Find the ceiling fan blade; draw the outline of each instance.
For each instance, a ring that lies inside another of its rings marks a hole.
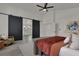
[[[54,6],[48,6],[50,7],[45,7],[48,8],[54,8]]]
[[[42,8],[45,8],[39,5],[35,5]]]
[[[44,10],[42,9],[38,10],[40,11]]]
[[[48,3],[45,3],[44,9],[45,8],[46,8]]]

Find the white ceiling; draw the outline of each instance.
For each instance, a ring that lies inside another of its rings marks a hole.
[[[56,8],[56,10],[61,10],[73,8],[79,7],[79,3],[59,3],[57,4],[58,3],[54,4]]]
[[[6,7],[6,8],[10,6],[11,7],[19,8],[24,10],[24,11],[28,10],[26,11],[29,12],[33,14],[34,13],[36,15],[38,15],[37,19],[38,17],[40,20],[40,17],[42,18],[45,14],[41,12],[39,12],[39,10],[40,8],[35,5],[39,5],[43,6],[45,4],[43,3],[0,3],[0,7]],[[63,10],[73,8],[79,7],[79,3],[49,3],[48,6],[52,6],[52,4],[55,8],[55,10]],[[50,13],[52,12],[53,8],[52,8],[48,10]],[[40,15],[41,16],[39,16],[39,15]],[[35,18],[36,18],[37,17],[35,17]]]
[[[8,6],[12,7],[10,6],[20,8],[26,10],[30,12],[38,13],[41,14],[39,11],[40,8],[35,5],[39,5],[44,6],[44,3],[0,3],[0,6],[5,6],[5,7],[7,6],[10,7]],[[55,8],[55,10],[63,10],[73,8],[79,7],[79,3],[49,3],[48,6],[52,6],[52,4]],[[53,8],[50,8],[52,9],[49,9],[50,12]]]
[[[0,4],[1,5],[10,6],[17,7],[27,10],[32,10],[30,11],[40,9],[40,8],[36,6],[37,4],[43,6],[45,4],[41,3],[8,3],[4,4]],[[62,10],[72,8],[79,7],[79,3],[49,3],[48,6],[50,6],[54,5],[56,10]]]

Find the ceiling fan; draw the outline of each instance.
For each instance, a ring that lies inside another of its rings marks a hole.
[[[48,4],[49,3],[45,3],[44,6],[37,5],[35,6],[42,8],[38,11],[42,11],[47,12],[49,8],[54,8],[54,6],[47,6]]]

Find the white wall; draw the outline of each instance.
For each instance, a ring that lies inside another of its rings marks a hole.
[[[38,19],[36,20],[40,19],[39,15],[31,11],[29,11],[19,8],[15,7],[8,5],[10,6],[0,5],[0,12],[3,13],[9,14],[17,16],[21,16],[24,17]],[[8,35],[8,16],[6,15],[1,15],[0,13],[0,35],[4,35],[2,34]]]
[[[79,8],[69,8],[71,9],[59,10],[55,10],[55,20],[58,25],[58,29],[57,27],[58,32],[57,35],[62,36],[68,36],[68,33],[66,31],[66,26],[69,21],[79,20]],[[43,36],[50,36],[55,35],[55,23],[53,21],[53,11],[52,9],[49,13],[48,11],[48,14],[44,15],[43,19],[42,17],[43,22],[41,22],[41,31],[40,29],[41,35],[40,34],[41,38]]]
[[[4,35],[7,36],[8,34],[8,16],[2,15],[0,15],[0,35]]]
[[[76,20],[79,20],[79,8],[74,8],[65,10],[57,11],[56,12],[56,22],[58,23],[59,27],[59,28],[58,31],[59,29],[58,34],[60,36],[68,36],[68,33],[66,31],[66,26],[68,22]]]
[[[38,15],[40,14],[31,11],[29,12],[26,10],[14,7],[8,6],[1,6],[0,4],[0,12],[7,13],[7,14],[11,14],[19,16],[29,17],[30,18],[34,18],[39,20],[43,20],[40,22],[40,36],[42,37],[47,36],[51,36],[55,35],[55,25],[53,15],[53,10],[48,10],[50,11],[46,14]],[[58,35],[63,36],[67,36],[67,33],[65,31],[66,25],[69,20],[78,20],[79,18],[79,8],[73,8],[71,9],[61,10],[57,11],[59,10],[56,11],[55,19],[58,24],[59,28],[58,27],[59,32],[58,30]],[[6,20],[5,21],[1,19],[7,19],[9,18],[6,16],[2,16],[1,14],[0,19],[0,23],[1,25],[2,24],[1,26],[0,24],[0,29],[1,29],[1,28],[5,30],[0,30],[0,35],[1,34],[4,34],[4,32],[7,36],[8,32],[8,21]],[[4,23],[5,23],[3,27],[2,28],[3,22]]]
[[[40,35],[41,37],[50,36],[54,36],[55,34],[55,27],[54,23],[55,25],[53,18],[54,14],[53,16],[53,9],[52,12],[47,12],[47,13],[43,15],[42,22],[40,24]]]

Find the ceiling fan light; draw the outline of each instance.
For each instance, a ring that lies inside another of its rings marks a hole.
[[[43,9],[44,12],[48,11],[46,10],[48,9]]]

